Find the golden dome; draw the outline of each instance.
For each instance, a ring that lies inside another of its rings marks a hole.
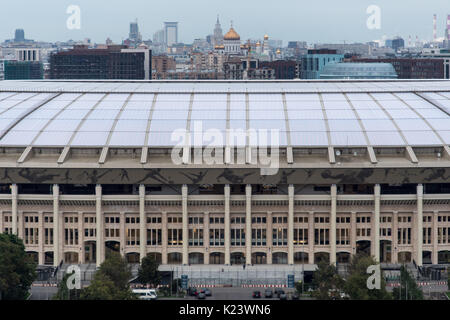
[[[281,54],[281,50],[279,49],[277,49],[276,52],[277,54]]]
[[[264,40],[269,40],[269,36],[267,34],[265,35],[264,36]]]
[[[240,38],[239,34],[235,31],[233,27],[231,27],[229,31],[224,35],[224,40],[240,40]]]
[[[257,47],[261,46],[261,45],[260,41],[257,41],[256,45]]]

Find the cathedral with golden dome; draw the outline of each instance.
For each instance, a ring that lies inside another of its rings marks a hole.
[[[225,54],[234,55],[238,55],[242,54],[242,51],[240,35],[237,33],[233,27],[232,23],[230,29],[224,36],[223,43],[224,49],[223,47],[224,51]]]

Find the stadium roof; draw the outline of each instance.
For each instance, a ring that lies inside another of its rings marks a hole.
[[[178,143],[170,138],[174,130],[183,129],[193,132],[195,122],[202,122],[203,130],[216,129],[224,133],[228,129],[279,129],[279,145],[297,147],[355,147],[378,146],[382,147],[427,146],[450,145],[450,81],[351,81],[310,82],[297,81],[233,82],[217,81],[173,82],[64,81],[2,81],[0,85],[0,146],[74,147],[171,147]]]

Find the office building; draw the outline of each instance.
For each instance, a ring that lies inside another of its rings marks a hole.
[[[448,69],[446,72],[446,59],[442,58],[432,58],[423,56],[425,57],[413,58],[355,58],[350,60],[354,62],[367,63],[388,63],[393,66],[398,76],[398,79],[449,79],[448,74]]]
[[[301,70],[300,75],[301,79],[320,79],[320,74],[324,66],[330,63],[342,62],[344,55],[342,54],[338,54],[336,50],[326,49],[310,49],[306,55],[301,58]]]
[[[39,80],[44,78],[44,73],[43,64],[38,61],[28,61],[6,60],[1,60],[2,67],[3,71],[3,75],[0,79],[7,80]]]
[[[165,44],[170,47],[171,46],[178,43],[178,22],[164,22],[164,28]]]
[[[51,55],[50,60],[50,79],[122,79],[147,80],[151,78],[151,51],[145,45],[141,45],[136,48],[131,49],[124,46],[113,45],[103,49],[90,49],[86,46],[75,46],[74,50],[61,51]]]

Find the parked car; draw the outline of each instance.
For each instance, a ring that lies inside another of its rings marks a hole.
[[[199,292],[197,296],[197,299],[206,299],[206,297],[205,293],[201,292]]]
[[[132,292],[138,296],[140,300],[156,300],[157,298],[157,294],[155,289],[133,289]]]
[[[211,291],[207,288],[203,288],[201,291],[206,295],[204,296],[210,296],[212,295]]]
[[[274,291],[274,295],[278,297],[278,292],[282,289],[278,288],[275,288]]]
[[[254,291],[252,295],[253,298],[261,298],[261,292],[259,291]]]
[[[264,294],[265,298],[271,298],[273,297],[273,293],[271,289],[266,289]]]
[[[286,296],[285,292],[283,291],[285,290],[279,289],[278,289],[277,293],[277,297],[281,299],[281,295],[285,295]]]
[[[279,293],[279,299],[282,300],[287,300],[287,294],[283,292]]]
[[[292,300],[299,300],[299,295],[296,291],[292,296]]]

